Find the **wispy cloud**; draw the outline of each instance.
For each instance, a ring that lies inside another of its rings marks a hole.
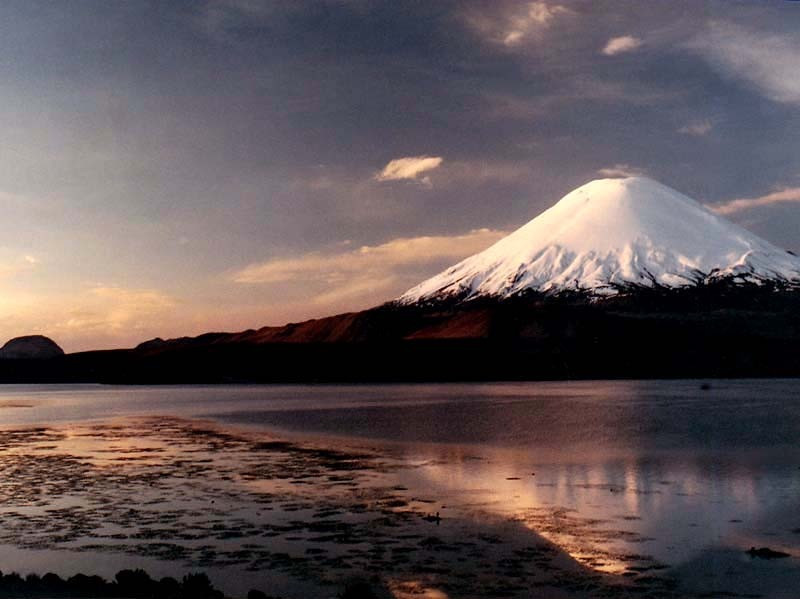
[[[196,5],[195,24],[200,31],[221,41],[228,40],[228,32],[233,29],[242,25],[262,21],[273,14],[277,9],[290,7],[291,3],[280,6],[276,3],[262,2],[255,0],[203,0]]]
[[[713,128],[712,123],[708,120],[702,120],[693,122],[679,128],[678,132],[682,134],[694,136],[706,136]]]
[[[610,167],[602,168],[597,170],[597,174],[603,177],[612,178],[622,178],[636,176],[642,176],[647,174],[644,169],[626,164],[617,164]]]
[[[116,286],[98,285],[89,289],[83,300],[85,307],[82,317],[75,315],[66,322],[64,326],[80,328],[83,332],[88,328],[99,327],[113,331],[138,331],[152,326],[153,320],[166,315],[176,304],[174,299],[160,291],[152,289],[133,289]]]
[[[800,34],[775,34],[747,29],[735,24],[723,22],[712,22],[704,33],[694,38],[689,46],[699,53],[715,68],[727,76],[747,82],[768,98],[779,102],[798,104],[800,100],[800,79],[797,75],[800,71]]]
[[[449,162],[445,165],[437,179],[437,184],[441,180],[443,184],[452,184],[461,186],[478,184],[520,182],[528,180],[532,177],[532,170],[529,164],[507,161],[487,161],[474,160],[470,161],[459,161]]]
[[[549,3],[541,0],[528,2],[520,6],[516,4],[510,6],[504,5],[499,10],[487,11],[469,10],[465,15],[466,22],[482,37],[491,42],[511,48],[521,45],[526,41],[537,37],[540,33],[549,28],[558,17],[568,15],[572,13],[570,9],[560,4]]]
[[[331,253],[313,252],[290,258],[283,258],[250,265],[232,274],[231,278],[235,283],[251,285],[276,285],[285,284],[307,286],[303,301],[313,306],[325,306],[326,310],[353,309],[359,306],[375,305],[402,293],[405,289],[452,263],[484,249],[505,235],[504,230],[478,229],[460,235],[444,236],[425,236],[394,239],[382,244],[349,250],[341,247]],[[322,286],[316,293],[308,293],[308,285]]]
[[[544,121],[552,118],[554,111],[558,111],[574,104],[602,103],[623,103],[635,106],[644,106],[678,100],[686,94],[680,90],[667,90],[655,89],[634,81],[614,81],[601,78],[590,73],[583,73],[578,76],[564,75],[557,87],[535,95],[516,95],[505,93],[487,93],[483,95],[486,118],[494,120]]]
[[[417,180],[426,183],[430,182],[427,177],[419,177],[424,173],[435,169],[441,165],[443,161],[443,157],[422,155],[399,158],[391,160],[382,170],[374,176],[374,180],[381,181],[408,180]]]
[[[336,283],[353,276],[379,272],[383,275],[401,267],[425,265],[445,259],[457,259],[482,250],[505,234],[501,231],[489,229],[477,229],[462,235],[448,236],[426,236],[396,239],[374,246],[362,246],[357,249],[335,253],[309,253],[293,258],[281,258],[247,266],[233,274],[232,278],[236,283],[263,284],[297,280],[310,277],[321,278],[331,283]]]
[[[718,203],[711,206],[711,209],[715,212],[722,215],[727,215],[755,208],[772,205],[780,203],[800,203],[800,187],[795,187],[791,188],[787,188],[762,196],[754,198],[740,198]]]
[[[601,51],[603,55],[611,56],[632,51],[637,49],[642,45],[642,41],[640,38],[628,35],[617,37],[609,39],[605,46]]]
[[[40,264],[40,260],[34,256],[30,255],[23,255],[16,257],[9,257],[3,256],[0,259],[0,279],[6,279],[34,269]]]
[[[24,334],[39,333],[50,336],[67,350],[121,347],[130,347],[149,337],[188,330],[187,321],[179,322],[185,316],[177,311],[178,301],[158,289],[132,288],[102,284],[95,284],[62,291],[48,296],[19,291],[6,294],[0,299],[0,328],[7,337]]]

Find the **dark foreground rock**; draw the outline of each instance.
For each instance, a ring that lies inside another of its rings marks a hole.
[[[109,582],[98,576],[79,573],[65,580],[53,573],[48,573],[41,577],[35,574],[30,574],[23,578],[18,573],[0,574],[0,597],[51,598],[61,597],[78,598],[98,597],[148,599],[156,597],[166,599],[223,599],[223,593],[215,588],[204,573],[188,574],[180,581],[170,577],[154,580],[144,570],[123,570],[117,573],[114,581]]]
[[[68,599],[101,598],[112,599],[225,599],[225,595],[214,587],[205,573],[194,573],[184,576],[181,581],[167,576],[158,580],[152,579],[148,573],[141,569],[126,569],[116,573],[114,581],[107,581],[99,576],[79,573],[65,580],[52,572],[42,576],[31,574],[24,577],[15,572],[7,574],[0,573],[0,598],[51,599],[61,598]],[[348,584],[338,596],[344,599],[377,599],[377,596],[369,585],[362,582]],[[253,588],[248,592],[247,599],[283,599]]]

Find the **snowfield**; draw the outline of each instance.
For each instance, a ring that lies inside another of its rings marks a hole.
[[[570,192],[556,204],[517,230],[482,252],[468,258],[414,287],[398,298],[397,302],[403,304],[451,299],[468,299],[487,296],[510,297],[527,290],[554,293],[570,290],[608,296],[631,286],[676,288],[726,278],[741,282],[800,282],[800,259],[713,213],[696,201],[666,186],[644,177],[594,180]]]

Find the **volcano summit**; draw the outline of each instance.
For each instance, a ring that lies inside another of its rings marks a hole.
[[[623,178],[594,180],[567,194],[558,203],[489,248],[466,259],[404,293],[397,301],[400,305],[484,297],[509,298],[531,290],[551,294],[567,291],[585,292],[592,295],[613,295],[632,288],[677,288],[726,280],[736,283],[761,283],[800,284],[800,259],[715,214],[696,201],[666,186],[644,177]]]

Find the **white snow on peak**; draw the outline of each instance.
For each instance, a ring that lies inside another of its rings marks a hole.
[[[591,181],[566,195],[556,204],[520,228],[487,249],[466,259],[407,291],[397,301],[404,304],[452,298],[464,300],[482,296],[510,297],[526,290],[554,293],[567,290],[578,290],[600,295],[613,294],[628,286],[647,286],[681,287],[727,277],[743,282],[762,282],[766,280],[800,282],[800,259],[713,213],[696,201],[645,176],[620,179],[603,179]]]

